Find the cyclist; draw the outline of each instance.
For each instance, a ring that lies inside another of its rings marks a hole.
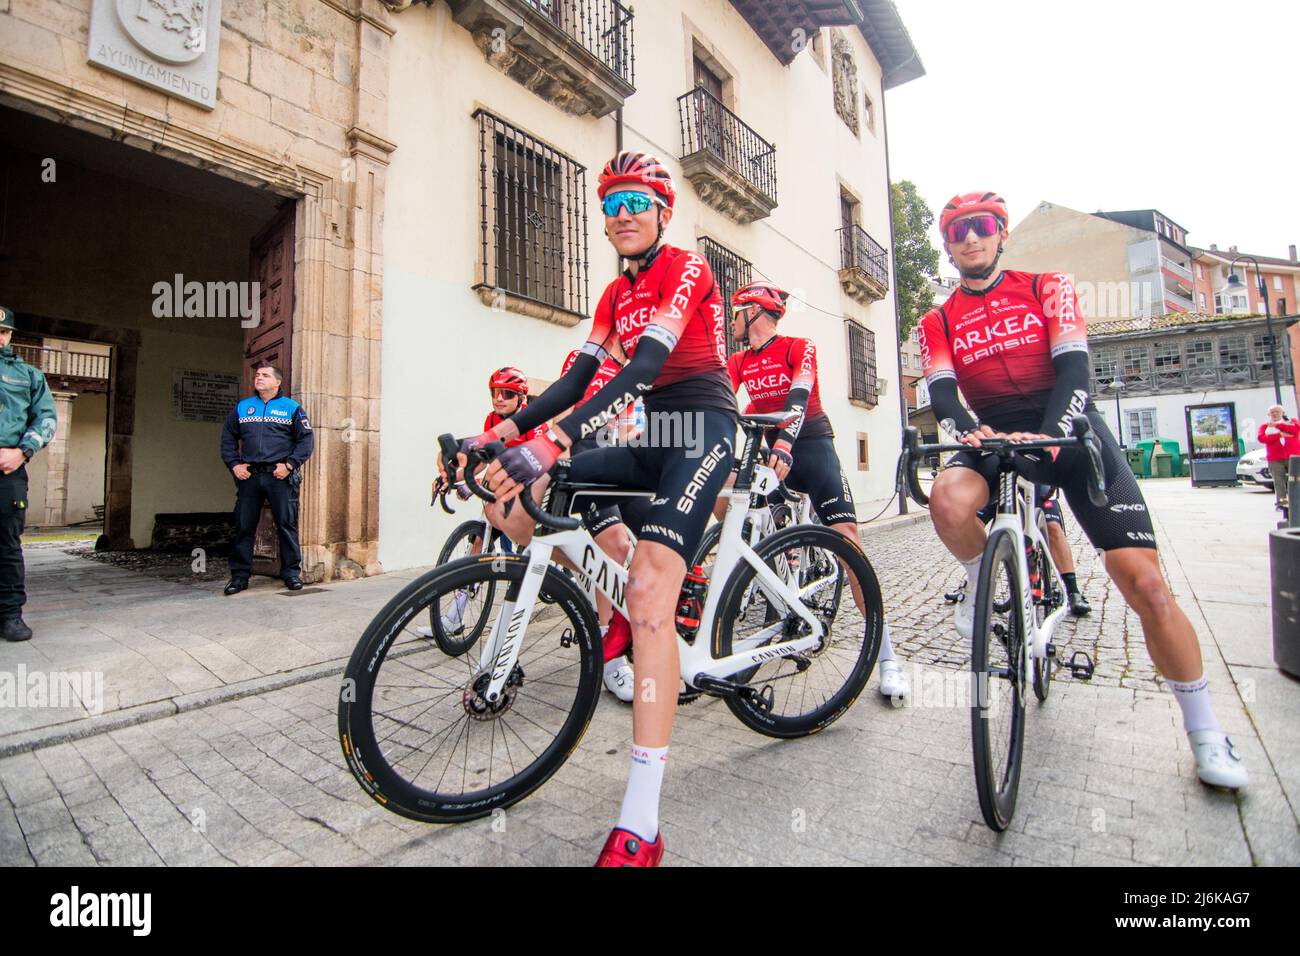
[[[1047,528],[1047,543],[1053,561],[1065,586],[1068,603],[1072,616],[1083,617],[1091,612],[1091,605],[1078,587],[1075,565],[1072,552],[1063,530],[1063,516],[1057,496],[1057,489],[1047,484],[1036,484],[1037,506],[1044,514]],[[991,501],[978,512],[979,519],[985,527],[993,520],[996,510],[995,503]],[[960,587],[964,591],[964,581]]]
[[[732,466],[737,422],[735,398],[725,372],[724,307],[707,261],[699,254],[663,243],[663,234],[672,217],[675,191],[670,173],[657,158],[638,150],[624,150],[606,164],[597,182],[607,237],[628,267],[601,295],[589,337],[573,367],[517,417],[461,444],[466,454],[497,438],[511,438],[578,402],[578,407],[554,429],[505,452],[488,469],[485,480],[504,500],[550,469],[565,449],[611,422],[639,396],[644,398],[646,419],[672,423],[690,414],[702,454],[684,454],[679,441],[595,449],[574,458],[569,475],[576,481],[600,481],[657,490],[641,525],[626,592],[633,634],[635,680],[631,769],[619,819],[597,861],[597,866],[658,866],[665,844],[659,829],[658,804],[675,710],[680,673],[674,618],[683,579],[707,524],[711,506]],[[621,371],[589,400],[580,401],[588,382],[609,354],[626,362]],[[671,428],[653,428],[661,440]]]
[[[732,297],[731,333],[733,340],[747,347],[731,355],[726,366],[733,392],[743,384],[750,401],[745,413],[762,414],[788,412],[797,415],[789,425],[767,436],[771,454],[767,463],[791,490],[809,495],[820,520],[860,547],[855,508],[850,489],[835,450],[833,428],[821,404],[815,346],[811,340],[780,335],[777,324],[785,313],[789,294],[770,282],[758,281],[738,289]],[[885,624],[879,654],[881,695],[893,698],[906,697],[910,690],[902,669],[895,657]],[[726,511],[726,498],[719,498],[714,514],[721,521]],[[855,578],[852,582],[855,601],[862,611],[862,598]]]
[[[632,639],[631,628],[626,618],[614,609],[602,592],[596,593],[605,664],[604,682],[607,689],[622,702],[631,703],[634,694],[633,669],[627,655]],[[626,563],[630,545],[627,528],[622,519],[619,507],[607,498],[596,498],[589,512],[581,499],[575,504],[592,536],[606,553],[622,563]],[[492,503],[485,508],[489,521],[521,549],[530,545],[535,529],[534,520],[521,508],[511,508],[509,503]],[[568,453],[572,456],[628,437],[632,422],[630,407],[626,415],[607,427],[604,433],[575,443]],[[583,401],[592,397],[621,370],[622,365],[611,356],[597,370],[584,394]],[[544,475],[532,484],[533,498],[539,503],[549,482],[549,475]],[[567,355],[560,377],[568,373],[581,353],[574,349]],[[567,558],[557,552],[554,560],[572,568]],[[522,443],[517,437],[511,444]]]
[[[483,426],[486,431],[507,420],[527,406],[528,379],[517,367],[507,366],[498,369],[489,376],[489,389],[492,407],[486,418]],[[449,634],[461,630],[464,609],[470,597],[468,590],[456,593],[451,609],[442,616],[442,626]],[[504,532],[499,513],[485,507],[485,515],[494,529],[493,540]],[[481,554],[485,543],[481,536],[472,540],[469,555]],[[457,495],[464,501],[472,495],[467,486],[457,485]],[[425,637],[432,637],[432,628],[420,625],[415,632]],[[513,441],[518,444],[541,432],[536,430]],[[505,532],[506,549],[510,550],[513,537]]]
[[[1067,435],[1071,416],[1085,413],[1102,441],[1109,505],[1098,508],[1087,498],[1084,451],[1070,447],[1022,456],[1034,478],[1060,487],[1091,544],[1102,552],[1105,568],[1141,622],[1148,650],[1179,704],[1200,779],[1209,785],[1243,788],[1249,780],[1240,755],[1215,718],[1195,631],[1169,591],[1159,564],[1152,522],[1136,479],[1088,393],[1089,361],[1085,321],[1079,312],[1071,276],[1060,273],[1033,274],[999,269],[998,261],[1009,232],[1006,202],[994,192],[974,192],[956,196],[941,211],[940,228],[948,255],[962,274],[962,282],[945,303],[923,316],[919,335],[924,369],[937,419],[952,419],[956,433],[973,450],[956,454],[935,479],[930,512],[940,538],[965,569],[969,587],[954,611],[957,630],[968,639],[973,628],[973,600],[986,534],[976,514],[990,496],[998,463],[996,457],[975,454],[983,439],[1035,440]],[[956,392],[959,386],[979,420],[963,409]]]

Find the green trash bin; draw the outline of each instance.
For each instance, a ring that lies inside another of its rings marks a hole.
[[[1163,449],[1171,458],[1171,466],[1172,472],[1171,477],[1181,477],[1187,473],[1181,466],[1182,454],[1179,443],[1175,440],[1165,439],[1160,439],[1160,444]]]
[[[1180,477],[1186,476],[1190,476],[1189,454],[1186,452],[1181,452],[1179,456],[1180,470]]]
[[[1151,459],[1152,469],[1152,477],[1161,478],[1169,478],[1173,477],[1172,465],[1173,458],[1162,446],[1155,449]]]
[[[1139,448],[1129,446],[1125,450],[1125,454],[1130,468],[1136,477],[1144,477],[1143,468],[1143,451]]]
[[[1147,439],[1135,443],[1137,448],[1141,450],[1143,455],[1142,470],[1138,473],[1138,477],[1144,477],[1148,478],[1153,476],[1151,459],[1153,449],[1156,441],[1152,439]]]

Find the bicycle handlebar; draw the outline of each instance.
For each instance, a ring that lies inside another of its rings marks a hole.
[[[918,469],[922,455],[954,451],[969,451],[982,454],[1016,454],[1024,451],[1060,447],[1079,447],[1084,451],[1088,462],[1087,486],[1089,499],[1096,507],[1104,507],[1108,502],[1100,441],[1085,415],[1072,416],[1072,436],[1047,440],[1015,441],[997,438],[982,438],[979,449],[963,443],[942,444],[921,444],[919,429],[911,425],[904,428],[903,445],[896,477],[896,488],[906,485],[907,492],[919,505],[929,505],[929,498],[919,483]]]
[[[495,441],[471,454],[464,472],[464,481],[474,494],[489,503],[496,503],[497,497],[479,484],[474,476],[474,469],[480,464],[489,463],[507,450],[502,441]],[[574,530],[580,526],[580,520],[572,517],[550,515],[541,510],[531,495],[531,482],[520,491],[519,499],[526,513],[542,526],[555,530]],[[460,443],[450,434],[443,434],[438,440],[449,472],[453,472],[458,466],[457,458]]]

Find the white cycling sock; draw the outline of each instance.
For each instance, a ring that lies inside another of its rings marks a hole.
[[[1222,729],[1213,710],[1208,687],[1208,680],[1204,676],[1189,682],[1167,681],[1182,712],[1185,731],[1191,733],[1204,730],[1221,731]]]
[[[959,562],[965,571],[967,577],[968,587],[968,598],[973,601],[978,585],[979,573],[982,561],[982,555],[978,555],[968,561],[963,561]]]
[[[653,842],[657,839],[659,830],[659,799],[663,778],[668,748],[644,748],[633,743],[631,749],[632,760],[627,787],[617,826],[636,834],[644,840]]]
[[[468,591],[457,591],[454,600],[453,609],[448,617],[453,620],[460,620],[470,596]]]
[[[882,663],[888,661],[893,661],[895,657],[890,639],[888,622],[883,622],[881,643],[878,658],[878,663]]]

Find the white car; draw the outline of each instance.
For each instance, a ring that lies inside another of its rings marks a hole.
[[[1266,458],[1266,448],[1260,448],[1249,452],[1239,459],[1236,471],[1238,478],[1244,481],[1272,488],[1273,481]]]

